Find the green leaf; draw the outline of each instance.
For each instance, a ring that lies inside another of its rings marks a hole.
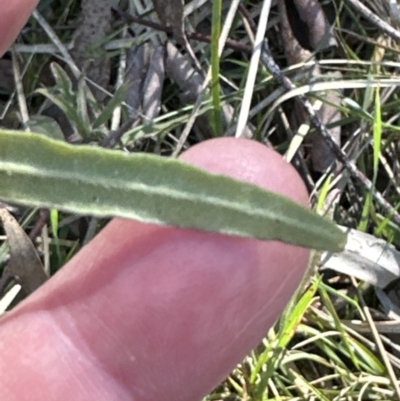
[[[130,87],[129,83],[125,83],[118,88],[112,98],[93,124],[93,129],[99,128],[99,127],[107,122],[111,117],[115,109],[122,104],[125,100]]]
[[[51,117],[44,115],[31,115],[29,119],[26,123],[30,131],[39,133],[44,135],[50,138],[58,140],[65,141],[65,138],[60,126],[56,120]]]
[[[58,64],[53,62],[51,65],[51,70],[56,82],[55,87],[50,89],[44,88],[39,88],[34,92],[41,94],[46,97],[61,109],[72,123],[76,125],[78,131],[83,137],[87,137],[92,131],[90,124],[87,108],[85,93],[85,84],[83,78],[78,82],[78,89],[75,93],[73,89],[73,85],[68,75]]]
[[[344,246],[346,237],[333,223],[317,215],[308,209],[283,196],[263,189],[255,185],[205,171],[178,160],[145,154],[130,154],[88,146],[74,146],[36,134],[11,131],[0,131],[0,199],[29,205],[56,208],[76,213],[104,216],[117,216],[137,219],[142,221],[218,232],[267,240],[274,239],[296,244],[302,246],[339,252]]]
[[[59,88],[60,92],[63,96],[65,98],[72,102],[75,98],[75,95],[72,82],[67,73],[63,70],[59,64],[52,62],[50,65],[51,71],[56,82],[56,87]]]

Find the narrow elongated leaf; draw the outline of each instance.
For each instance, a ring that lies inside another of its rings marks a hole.
[[[118,216],[137,219],[143,221],[189,228],[193,228],[267,240],[274,239],[312,248],[336,251],[343,249],[346,237],[334,224],[285,197],[263,189],[257,186],[224,176],[210,173],[178,160],[143,154],[135,155],[88,146],[74,146],[36,134],[0,130],[0,199],[17,202],[28,205],[52,207],[76,213],[104,216]]]
[[[129,88],[129,84],[125,83],[118,88],[113,96],[101,113],[97,118],[93,125],[93,129],[99,128],[101,125],[106,123],[111,117],[114,111],[126,98]]]

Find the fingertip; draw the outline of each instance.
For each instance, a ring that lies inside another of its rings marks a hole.
[[[226,174],[238,179],[250,182],[259,185],[272,191],[280,193],[306,206],[308,205],[308,194],[305,186],[298,174],[291,164],[284,161],[281,155],[275,151],[260,143],[253,140],[239,138],[225,137],[213,139],[199,143],[183,153],[180,157],[183,160],[216,173]]]
[[[15,39],[33,11],[39,2],[39,0],[13,0],[5,1],[3,0],[0,9],[0,57],[3,55]]]
[[[8,318],[9,325],[2,325],[3,345],[11,336],[13,342],[23,344],[25,381],[29,380],[29,370],[35,368],[49,350],[44,346],[50,342],[58,361],[52,368],[52,373],[64,378],[63,386],[46,382],[57,400],[80,399],[75,376],[70,371],[81,359],[87,378],[96,385],[97,394],[108,393],[116,388],[130,397],[141,401],[159,399],[197,400],[213,389],[257,343],[276,320],[301,279],[307,264],[309,250],[275,241],[264,241],[141,223],[133,220],[114,219],[104,230],[54,277],[16,311],[17,324]],[[198,144],[183,154],[181,159],[214,172],[228,174],[282,193],[304,204],[308,202],[307,192],[295,170],[273,151],[253,141],[221,138]],[[49,316],[54,323],[52,338],[47,341],[45,332],[40,340],[29,332],[15,329],[16,325],[23,328],[33,315],[39,326],[41,318],[48,326]],[[13,352],[6,351],[10,356],[6,365],[0,365],[0,374],[7,380],[8,375],[17,372],[20,362]],[[20,385],[20,398],[41,394],[40,378],[36,377],[28,395]],[[99,376],[99,367],[107,374]],[[71,389],[67,395],[64,388]]]

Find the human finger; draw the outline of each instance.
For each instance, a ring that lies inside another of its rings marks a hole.
[[[191,401],[200,399],[224,378],[262,338],[279,315],[301,279],[307,264],[309,250],[275,241],[265,241],[141,223],[133,220],[114,219],[100,234],[47,283],[4,319],[0,328],[0,355],[1,399],[16,400],[132,400],[148,401],[158,399]],[[221,137],[195,146],[183,155],[182,159],[214,172],[223,173],[254,183],[284,194],[307,205],[307,193],[295,170],[276,153],[257,142]]]
[[[39,2],[39,0],[10,0],[6,1],[2,0],[0,6],[0,58],[15,39],[33,11]]]

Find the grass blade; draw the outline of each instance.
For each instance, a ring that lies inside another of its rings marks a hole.
[[[219,47],[219,41],[221,30],[222,1],[222,0],[213,0],[212,23],[212,29],[211,52],[212,92],[213,108],[214,106],[213,115],[214,117],[213,122],[216,136],[222,136],[223,132],[221,108],[219,74],[220,76],[220,59],[218,47]]]

